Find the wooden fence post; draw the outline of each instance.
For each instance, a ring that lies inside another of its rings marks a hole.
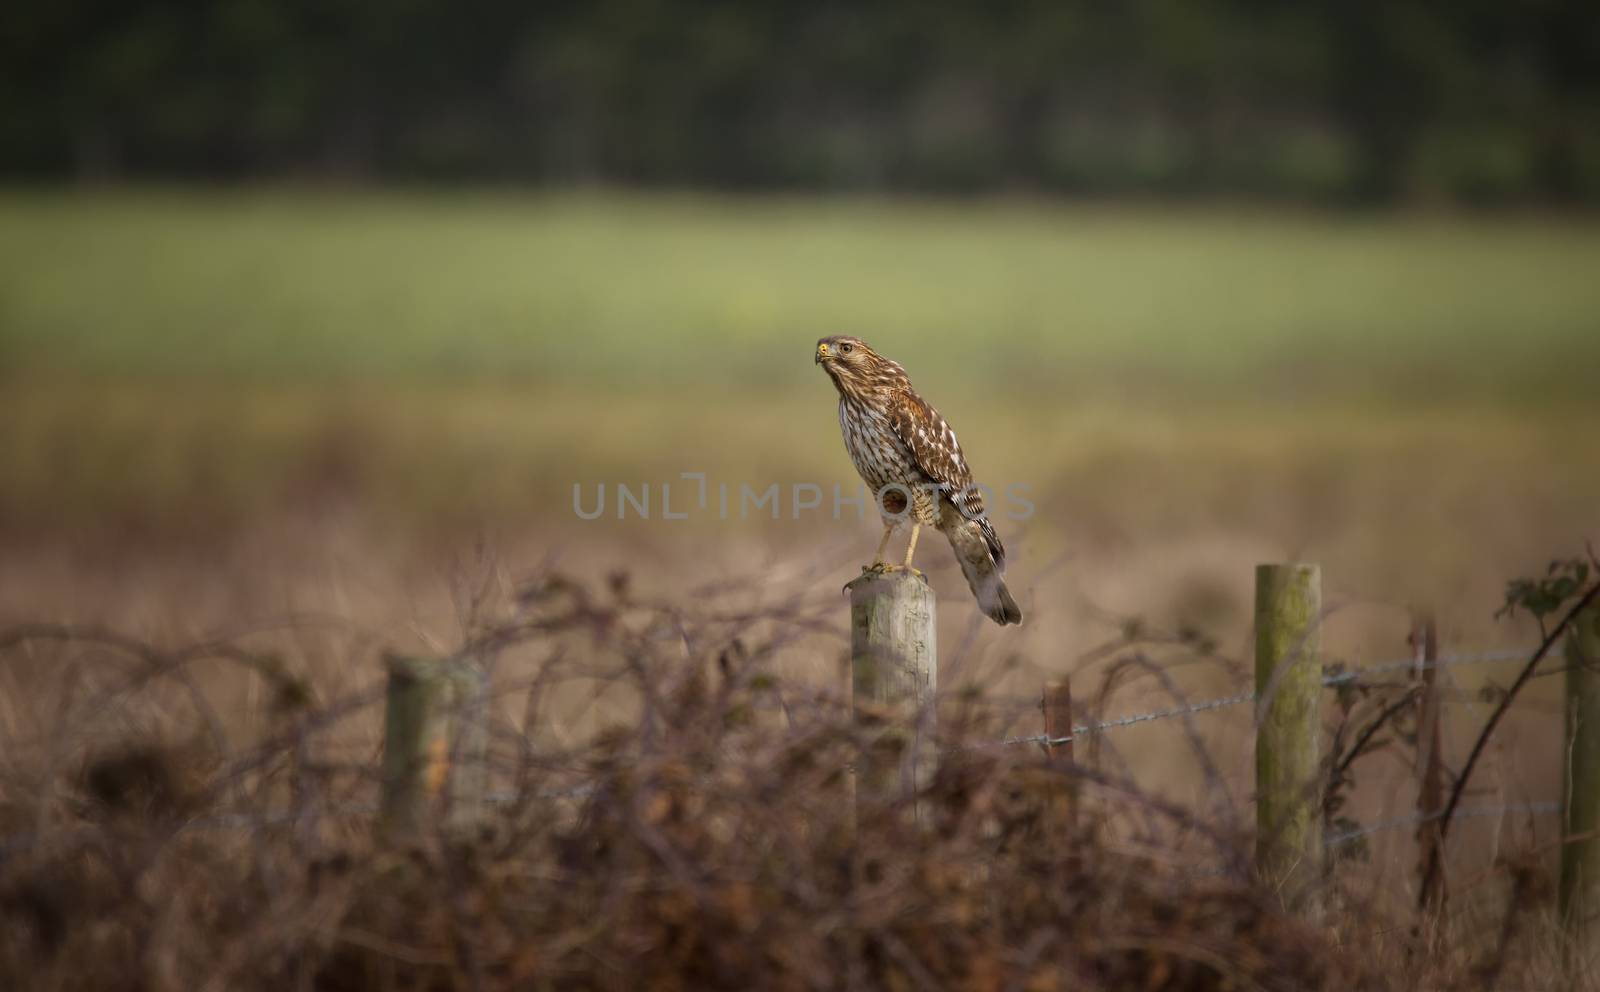
[[[935,595],[926,580],[910,572],[865,573],[847,585],[851,600],[852,705],[856,724],[875,733],[875,742],[859,756],[855,775],[857,807],[869,796],[882,800],[911,795],[930,780],[936,758],[932,746],[934,723],[933,701],[937,676]]]
[[[1413,617],[1411,641],[1415,678],[1419,685],[1416,716],[1416,756],[1419,779],[1416,806],[1418,826],[1419,875],[1426,880],[1426,866],[1436,857],[1442,858],[1443,852],[1434,853],[1443,843],[1442,825],[1438,819],[1444,804],[1444,769],[1441,749],[1440,702],[1437,686],[1438,638],[1436,621],[1431,612],[1418,612]],[[1422,904],[1434,912],[1444,904],[1443,873],[1439,873],[1431,892],[1422,893]]]
[[[1323,860],[1320,772],[1320,696],[1321,692],[1320,633],[1321,592],[1319,567],[1312,564],[1258,565],[1255,607],[1256,639],[1256,776],[1258,815],[1257,868],[1262,878],[1279,890],[1287,901],[1301,905],[1314,898]]]
[[[481,822],[486,784],[487,728],[483,713],[485,678],[481,668],[469,662],[390,656],[385,659],[388,671],[379,831],[386,837],[399,840],[415,839],[425,831],[435,810],[443,806],[445,829],[456,832]]]
[[[1051,813],[1060,816],[1069,832],[1075,832],[1077,824],[1077,784],[1070,776],[1074,761],[1073,710],[1070,680],[1064,678],[1046,683],[1042,699],[1044,734],[1049,741],[1065,740],[1063,743],[1047,743],[1045,747],[1049,761],[1068,775],[1060,785],[1058,792],[1059,802],[1053,803]]]
[[[1600,811],[1600,609],[1588,609],[1573,621],[1566,645],[1566,730],[1563,764],[1564,799],[1563,838],[1559,884],[1559,911],[1575,952],[1591,957],[1600,947],[1600,927],[1593,922],[1600,909]]]

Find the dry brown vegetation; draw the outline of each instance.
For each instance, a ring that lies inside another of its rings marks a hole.
[[[939,713],[944,760],[929,787],[910,801],[851,806],[849,768],[863,751],[893,746],[879,723],[855,721],[830,686],[781,676],[776,662],[788,651],[835,640],[838,606],[831,597],[796,597],[785,606],[750,609],[732,582],[659,599],[634,591],[625,575],[590,584],[548,571],[514,584],[495,567],[470,567],[452,585],[460,632],[453,647],[491,669],[493,813],[479,830],[402,845],[375,840],[377,664],[344,665],[344,684],[313,662],[324,652],[376,659],[377,645],[351,627],[313,618],[218,638],[144,642],[95,628],[25,624],[0,639],[9,701],[0,793],[0,984],[7,988],[274,989],[720,988],[1331,989],[1552,987],[1559,972],[1537,858],[1526,855],[1466,887],[1463,907],[1439,930],[1412,931],[1412,919],[1357,869],[1332,875],[1321,921],[1299,919],[1250,876],[1248,812],[1220,781],[1203,809],[1181,806],[1139,788],[1110,749],[1082,749],[1075,769],[1050,764],[1036,748],[989,746],[1019,726],[1019,710],[974,691],[949,691]],[[1141,645],[1150,635],[1130,630],[1109,687],[1148,671],[1141,650],[1193,655],[1194,644]],[[1076,828],[1062,814],[1068,786],[1080,796]]]

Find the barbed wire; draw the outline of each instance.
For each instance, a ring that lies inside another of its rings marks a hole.
[[[1055,737],[1040,735],[1024,737],[1011,737],[995,743],[999,746],[1010,746],[1030,744],[1042,744],[1046,746],[1057,746],[1072,742],[1077,736],[1157,720],[1212,710],[1254,701],[1255,693],[1251,692],[1229,697],[1223,697],[1185,706],[1126,716],[1110,721],[1074,726],[1071,735]]]
[[[1324,839],[1324,847],[1329,848],[1349,843],[1377,833],[1399,827],[1418,825],[1440,819],[1444,813],[1441,811],[1427,814],[1416,813],[1383,821],[1357,829],[1337,833]],[[1564,804],[1558,801],[1542,801],[1529,803],[1466,807],[1458,808],[1453,815],[1453,819],[1464,819],[1503,815],[1509,813],[1558,814],[1564,810]]]
[[[1179,706],[1127,715],[1111,720],[1074,726],[1069,736],[1036,735],[1007,737],[1000,740],[962,745],[946,750],[959,751],[1029,745],[1053,747],[1071,743],[1079,737],[1140,724],[1231,707],[1257,701],[1254,690]],[[373,802],[272,813],[224,812],[194,819],[179,828],[185,830],[257,829],[310,816],[374,815],[379,807]],[[1531,649],[1452,656],[1422,663],[1412,659],[1383,662],[1324,676],[1320,684],[1326,688],[1360,683],[1363,678],[1385,673],[1527,660]],[[1422,823],[1441,814],[1412,814],[1325,838],[1325,847],[1339,846],[1384,830]],[[1521,812],[1540,814],[1559,813],[1563,807],[1558,801],[1473,807],[1455,811],[1457,819]],[[581,784],[566,788],[535,792],[531,798],[582,798],[594,793],[593,785]],[[13,853],[19,847],[28,847],[38,836],[27,833],[0,838],[0,855]],[[509,805],[529,798],[510,793],[497,793],[484,797],[489,805]]]
[[[1038,744],[1050,747],[1072,743],[1077,736],[1107,731],[1142,723],[1214,710],[1256,701],[1256,692],[1250,691],[1229,696],[1214,698],[1191,704],[1124,716],[1113,720],[1074,726],[1071,735],[1061,736],[1035,735],[1009,738],[963,748],[998,747]],[[1439,669],[1456,666],[1525,661],[1532,655],[1532,649],[1521,651],[1505,651],[1448,657],[1420,664],[1413,660],[1383,662],[1325,676],[1321,680],[1322,687],[1329,688],[1360,683],[1363,678],[1396,671],[1416,671],[1432,668]]]
[[[1366,666],[1324,677],[1322,682],[1323,686],[1334,686],[1353,682],[1363,677],[1397,671],[1419,671],[1431,669],[1439,669],[1456,666],[1524,661],[1531,657],[1534,649],[1530,648],[1522,651],[1504,651],[1449,657],[1430,662],[1419,663],[1414,660],[1395,661]]]

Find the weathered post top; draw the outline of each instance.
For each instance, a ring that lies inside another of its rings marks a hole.
[[[905,571],[883,574],[867,572],[847,585],[851,598],[853,687],[857,701],[888,705],[908,703],[918,705],[931,699],[937,680],[936,613],[934,592],[924,578]]]

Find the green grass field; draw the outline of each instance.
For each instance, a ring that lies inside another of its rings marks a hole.
[[[220,375],[261,379],[509,377],[550,383],[791,384],[807,380],[811,341],[825,333],[858,332],[920,372],[973,385],[1025,381],[1084,389],[1144,383],[1228,396],[1286,380],[1296,389],[1422,394],[1468,385],[1500,394],[1587,389],[1587,369],[1600,359],[1600,225],[1520,218],[1476,220],[1054,206],[1035,202],[964,203],[485,195],[155,193],[0,196],[0,359],[13,370],[148,376]]]

